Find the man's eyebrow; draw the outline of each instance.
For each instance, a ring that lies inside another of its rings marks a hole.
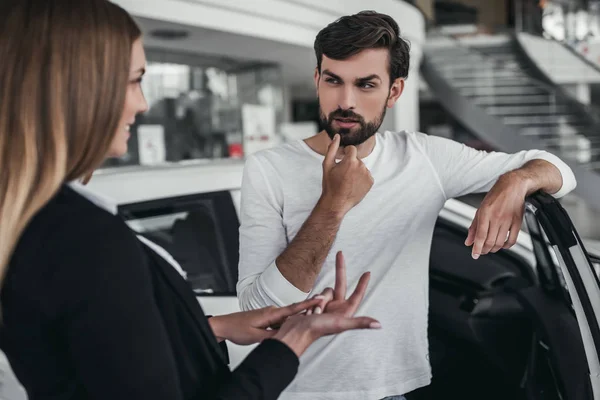
[[[355,82],[362,83],[362,82],[366,82],[372,80],[377,80],[382,81],[381,77],[378,77],[380,76],[376,74],[372,74],[370,75],[365,77],[359,78],[356,79]]]
[[[362,83],[373,80],[377,80],[382,81],[381,77],[376,74],[372,74],[367,76],[354,79],[355,83]],[[322,73],[323,75],[327,75],[343,83],[343,79],[336,74],[332,72],[329,70],[325,69]]]
[[[341,77],[340,77],[334,73],[326,69],[323,72],[324,75],[327,75],[337,80],[342,81],[343,81]]]

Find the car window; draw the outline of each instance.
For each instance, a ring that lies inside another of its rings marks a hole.
[[[185,272],[192,289],[199,295],[235,295],[235,287],[237,280],[238,250],[238,235],[239,223],[230,192],[215,192],[195,195],[167,198],[145,202],[124,205],[119,207],[119,212],[134,231],[163,248],[176,260]]]
[[[524,219],[527,221],[528,231],[531,237],[537,260],[537,268],[540,284],[547,292],[558,293],[571,309],[573,307],[566,281],[559,263],[559,252],[557,248],[551,244],[547,234],[540,224],[532,209],[527,209]]]
[[[497,285],[512,277],[522,277],[531,284],[535,279],[535,272],[527,261],[510,251],[501,250],[497,253],[491,253],[478,260],[474,260],[471,255],[471,248],[466,246],[464,242],[468,233],[466,229],[442,218],[438,218],[435,226],[430,255],[430,269],[432,274],[439,275],[458,277],[464,282],[477,287],[489,289],[488,285]]]

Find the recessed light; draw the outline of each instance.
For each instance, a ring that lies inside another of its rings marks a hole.
[[[161,39],[168,40],[177,40],[186,38],[189,36],[189,32],[187,30],[179,29],[155,29],[150,32],[151,36]]]

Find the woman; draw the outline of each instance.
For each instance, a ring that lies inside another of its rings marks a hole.
[[[88,194],[72,181],[87,180],[107,156],[120,156],[126,152],[129,129],[137,114],[148,108],[139,85],[146,65],[139,29],[127,13],[107,0],[3,0],[0,5],[0,207],[0,261],[2,321],[0,344],[30,399],[275,399],[296,374],[299,356],[317,338],[351,329],[379,327],[373,318],[352,318],[365,290],[369,275],[362,276],[354,294],[346,301],[343,258],[337,258],[338,283],[323,296],[281,309],[271,308],[206,319],[189,287],[173,267],[147,245],[139,241],[117,215],[115,208]],[[242,344],[262,342],[236,370],[230,373],[217,341],[225,339]],[[298,313],[318,306],[324,313],[308,315]]]

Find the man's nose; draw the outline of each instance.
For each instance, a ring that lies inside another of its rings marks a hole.
[[[340,92],[338,100],[338,108],[345,110],[354,110],[356,107],[356,101],[354,92],[352,86],[345,86]]]

